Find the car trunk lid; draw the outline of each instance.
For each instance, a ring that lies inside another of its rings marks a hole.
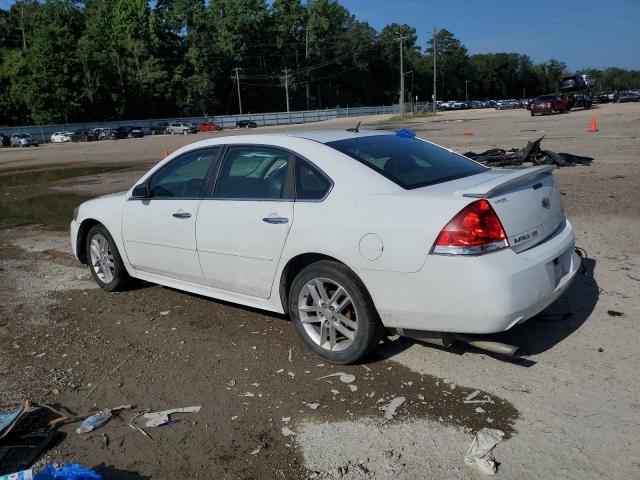
[[[458,196],[476,198],[487,198],[499,218],[507,235],[509,244],[514,251],[521,252],[541,242],[553,233],[564,220],[564,213],[560,193],[555,184],[552,173],[554,166],[539,166],[518,170],[491,170],[494,174],[485,179],[480,175],[476,176],[479,182],[473,185],[468,185],[454,193]]]

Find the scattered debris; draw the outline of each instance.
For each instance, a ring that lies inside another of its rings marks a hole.
[[[307,403],[306,406],[312,410],[317,410],[319,408],[320,404],[321,403]]]
[[[18,472],[12,473],[5,475],[0,475],[0,480],[32,480],[33,478],[33,473],[32,469],[27,469],[29,470],[25,470]]]
[[[384,406],[379,408],[384,411],[384,418],[390,421],[394,417],[398,408],[405,403],[407,397],[395,397],[391,402]]]
[[[103,409],[98,411],[84,419],[80,425],[76,430],[76,433],[81,434],[90,432],[100,427],[109,421],[112,416],[111,409]]]
[[[282,434],[286,437],[298,435],[296,433],[287,427],[282,427],[281,430]]]
[[[500,430],[487,428],[482,428],[476,435],[464,459],[465,464],[476,467],[479,472],[488,475],[495,475],[497,468],[496,462],[491,451],[502,439],[505,433]]]
[[[170,420],[169,416],[175,413],[196,413],[200,411],[201,407],[199,406],[192,406],[190,407],[185,407],[172,409],[156,412],[152,412],[144,413],[143,417],[147,420],[144,427],[151,428],[158,427],[167,424]]]
[[[169,315],[170,311],[166,310],[168,311],[164,311],[160,312],[160,315],[165,316]]]
[[[292,361],[292,350],[290,347],[288,355],[288,360],[290,364]]]
[[[231,419],[231,421],[235,421],[238,417],[239,416],[232,416]]]
[[[481,153],[469,152],[464,153],[463,155],[484,164],[497,167],[521,165],[524,163],[531,163],[534,165],[557,165],[558,167],[578,165],[576,164],[589,165],[594,159],[590,157],[578,156],[566,153],[558,153],[551,151],[541,149],[540,144],[544,136],[536,140],[528,142],[526,147],[519,149],[515,148],[508,150],[494,148]]]
[[[478,406],[475,410],[475,412],[480,413],[485,413],[485,410],[483,408],[479,407]]]
[[[285,369],[280,369],[275,372],[278,374],[279,374],[285,371],[283,370]]]
[[[49,448],[60,436],[56,427],[49,427],[53,412],[38,405],[33,409],[34,405],[26,401],[18,408],[13,410],[9,413],[3,412],[0,416],[0,429],[2,429],[3,438],[0,442],[0,472],[18,472],[30,469],[45,450]],[[1,474],[0,478],[4,478]]]
[[[356,392],[358,389],[359,388],[355,385],[350,385],[352,384],[348,385],[350,389],[352,392]]]
[[[244,397],[253,397],[256,395],[251,392],[246,392],[241,394],[240,394],[237,396]]]
[[[286,417],[282,417],[282,421],[283,423],[287,423],[290,422],[291,418],[290,416]]]
[[[46,467],[44,471],[37,474],[33,477],[33,480],[102,480],[103,477],[93,470],[83,467],[78,464],[71,464],[63,465],[57,468],[52,464],[50,462]]]
[[[295,373],[289,371],[288,374],[291,378],[294,378],[295,377]]]
[[[609,316],[616,317],[623,316],[624,314],[625,313],[613,310],[608,310],[607,313]]]
[[[356,376],[351,374],[348,374],[343,372],[339,372],[337,373],[331,374],[321,377],[317,378],[316,381],[319,380],[327,378],[332,377],[338,376],[341,382],[348,384],[356,381]]]
[[[235,380],[231,380],[225,384],[229,387],[234,387],[236,384]]]
[[[476,399],[477,396],[481,393],[480,390],[475,390],[463,400],[463,403],[468,404],[478,404],[489,403],[493,404],[495,402],[488,396],[490,395],[485,395],[484,398],[480,399]]]
[[[261,450],[263,448],[262,445],[260,445],[257,447],[251,453],[250,451],[250,455],[257,455]]]
[[[0,413],[0,439],[6,436],[19,421],[26,412],[29,407],[29,403],[26,399],[17,409],[11,412],[7,413]]]

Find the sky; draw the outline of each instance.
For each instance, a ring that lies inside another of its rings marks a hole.
[[[630,69],[640,69],[640,0],[402,0],[338,0],[352,13],[378,30],[390,23],[408,23],[417,29],[419,45],[424,49],[434,28],[445,28],[452,32],[466,47],[470,53],[514,52],[528,54],[536,64],[554,58],[565,62],[570,69],[618,67]],[[7,8],[15,2],[11,0],[0,0],[0,8]]]
[[[640,69],[640,0],[445,0],[339,0],[358,20],[366,21],[379,31],[386,25],[393,22],[410,24],[417,30],[419,45],[424,49],[434,29],[447,28],[463,43],[470,53],[516,52],[529,55],[536,64],[552,58],[564,61],[570,69],[618,67],[630,69]]]

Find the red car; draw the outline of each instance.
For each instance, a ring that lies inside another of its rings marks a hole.
[[[205,123],[203,123],[198,125],[198,131],[203,132],[218,131],[223,130],[221,126],[217,124],[209,122]]]
[[[570,109],[569,100],[565,95],[559,94],[548,94],[550,95],[545,95],[535,98],[531,104],[530,112],[532,117],[536,114],[552,114],[556,112],[564,113]]]

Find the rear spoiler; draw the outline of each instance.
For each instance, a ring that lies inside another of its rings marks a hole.
[[[498,191],[514,184],[520,183],[525,180],[529,180],[553,171],[555,167],[552,165],[544,165],[513,171],[512,172],[486,181],[459,191],[454,192],[456,195],[465,197],[482,198],[489,198]]]

